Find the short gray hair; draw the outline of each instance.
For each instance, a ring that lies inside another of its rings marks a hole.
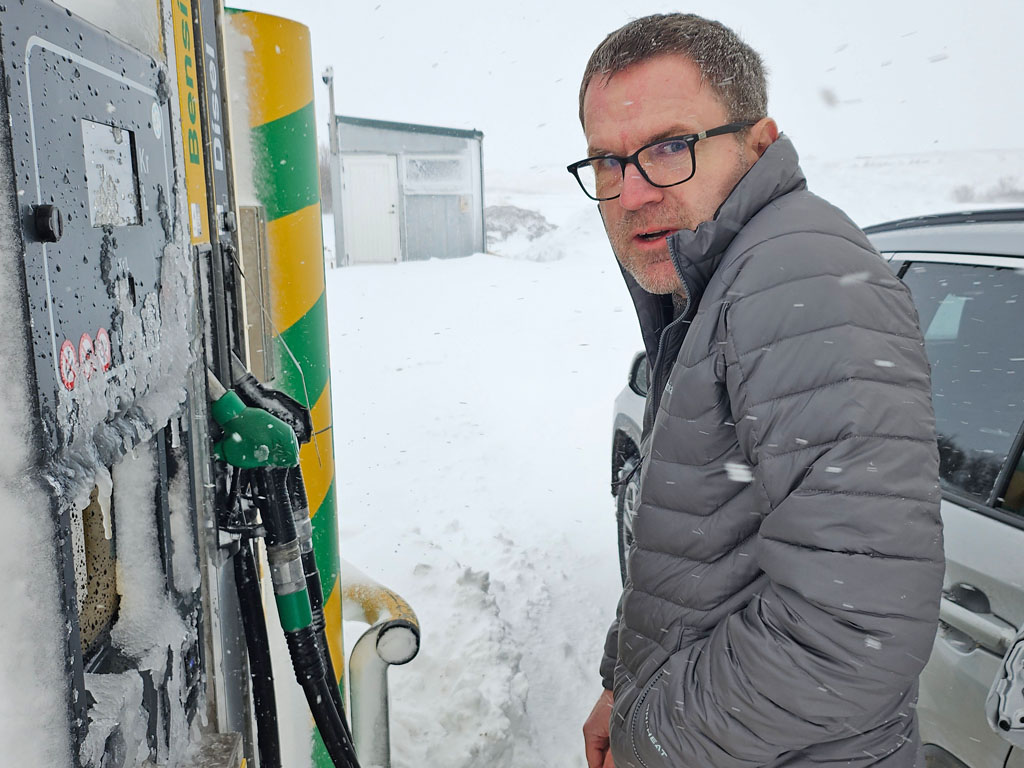
[[[607,36],[592,53],[585,70],[579,94],[579,121],[584,124],[583,104],[588,85],[597,76],[606,82],[614,75],[635,64],[665,55],[681,55],[695,63],[701,74],[702,82],[709,86],[726,109],[729,121],[759,120],[767,115],[767,85],[766,70],[760,55],[738,37],[735,32],[719,22],[691,14],[673,13],[652,15],[633,20]]]

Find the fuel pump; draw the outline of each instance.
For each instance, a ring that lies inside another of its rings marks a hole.
[[[204,384],[196,372],[194,349],[205,324],[195,305],[196,255],[188,238],[187,205],[179,179],[184,145],[170,66],[48,0],[30,0],[0,7],[2,172],[5,264],[16,264],[3,316],[27,329],[18,358],[7,358],[25,377],[3,385],[6,401],[19,390],[25,404],[26,439],[34,446],[20,471],[41,492],[35,514],[52,532],[52,560],[56,565],[63,689],[52,693],[66,708],[65,718],[45,717],[54,732],[40,736],[67,751],[49,764],[88,766],[183,763],[203,748],[202,722],[209,704],[206,687],[208,611],[204,603],[197,535],[210,469]],[[242,760],[241,744],[224,746],[229,766]],[[159,40],[163,19],[155,13],[146,17]]]
[[[177,768],[274,768],[288,761],[279,732],[285,725],[305,733],[304,752],[318,768],[358,765],[341,692],[341,605],[325,294],[308,29],[282,18],[224,10],[218,0],[24,0],[0,5],[0,355],[6,364],[0,380],[0,431],[9,441],[0,458],[0,506],[4,513],[4,621],[0,622],[0,681],[17,695],[0,697],[0,755],[24,768],[155,766]],[[272,662],[260,563],[270,574],[294,673],[310,706],[281,708],[275,681],[287,676]],[[407,662],[418,650],[418,624],[406,603],[376,585],[357,604],[374,637],[398,623],[416,637],[402,659],[379,657],[380,665]],[[355,717],[374,764],[388,765],[387,688],[376,679],[358,699],[372,716]],[[240,113],[228,114],[229,70],[233,73]],[[249,153],[233,151],[232,137],[240,136]]]

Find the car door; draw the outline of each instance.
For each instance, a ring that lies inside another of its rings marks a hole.
[[[1021,459],[1021,424],[1024,419],[1024,259],[936,254],[896,254],[893,264],[912,293],[918,310],[932,372],[933,398],[939,447],[945,546],[947,564],[938,631],[931,658],[922,676],[918,710],[929,767],[1004,768],[1011,746],[988,726],[983,705],[1004,654],[1024,620],[1024,469]]]

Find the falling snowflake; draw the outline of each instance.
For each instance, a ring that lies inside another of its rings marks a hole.
[[[863,271],[854,273],[847,274],[840,277],[839,282],[841,285],[845,285],[867,281],[871,276],[870,272]]]
[[[752,482],[753,478],[751,467],[745,464],[738,462],[726,462],[724,466],[729,480],[742,483],[748,483]]]

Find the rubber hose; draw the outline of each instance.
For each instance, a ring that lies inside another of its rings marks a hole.
[[[317,632],[331,697],[350,742],[352,739],[333,661],[327,640],[322,583],[314,552],[302,553],[302,563],[313,616],[313,625]],[[300,465],[288,470],[287,482],[289,495],[293,510],[308,509],[308,500]]]
[[[285,473],[281,470],[272,471],[264,469],[254,472],[254,483],[257,489],[256,504],[260,511],[266,533],[266,546],[274,546],[290,542],[296,538],[296,530],[289,503]]]
[[[327,639],[326,626],[323,610],[323,596],[320,576],[315,563],[315,556],[311,554],[302,556],[307,588],[310,598],[313,617],[313,626],[316,631],[325,671],[325,676],[330,688],[330,696],[349,740],[353,739],[350,731],[334,665]]]
[[[325,677],[325,670],[319,650],[315,632],[311,626],[291,632],[285,632],[286,640],[297,680],[305,692],[308,705],[325,746],[336,768],[358,768],[358,762],[351,739],[347,735],[347,730],[334,706]]]
[[[234,567],[236,586],[245,636],[252,683],[260,767],[265,768],[281,768],[280,744],[277,723],[277,712],[272,665],[265,617],[259,585],[259,577],[251,544],[244,542],[234,558]]]
[[[332,659],[327,642],[326,632],[322,630],[318,632],[318,640],[323,653],[323,658],[325,669],[325,675],[329,690],[330,698],[338,715],[343,730],[348,741],[354,744],[354,739],[350,730],[343,701],[341,696],[341,692]]]
[[[323,720],[331,730],[331,740],[339,747],[333,752],[325,737],[324,743],[338,768],[360,768],[353,741],[344,720],[339,718],[330,698],[329,688],[337,688],[322,677],[315,685],[312,701],[316,703],[317,708],[323,711],[319,719],[316,711],[314,711],[314,720],[319,724]],[[325,735],[322,729],[321,736]]]
[[[349,728],[344,718],[344,709],[338,707],[340,694],[336,697],[331,694],[331,689],[337,690],[337,685],[328,685],[323,653],[318,642],[316,629],[310,625],[285,634],[297,681],[302,687],[324,744],[337,768],[359,768]],[[267,531],[267,546],[287,544],[296,540],[296,526],[292,514],[291,495],[289,490],[288,469],[261,470],[256,475],[260,508]]]
[[[278,469],[269,472],[271,483],[271,489],[270,502],[278,514],[280,527],[279,532],[281,543],[292,541],[298,537],[292,511],[292,507],[288,484],[288,469]]]
[[[301,466],[298,465],[290,469],[289,476],[289,483],[290,495],[292,503],[295,508],[308,508],[308,500],[305,488],[304,479],[302,475]]]

